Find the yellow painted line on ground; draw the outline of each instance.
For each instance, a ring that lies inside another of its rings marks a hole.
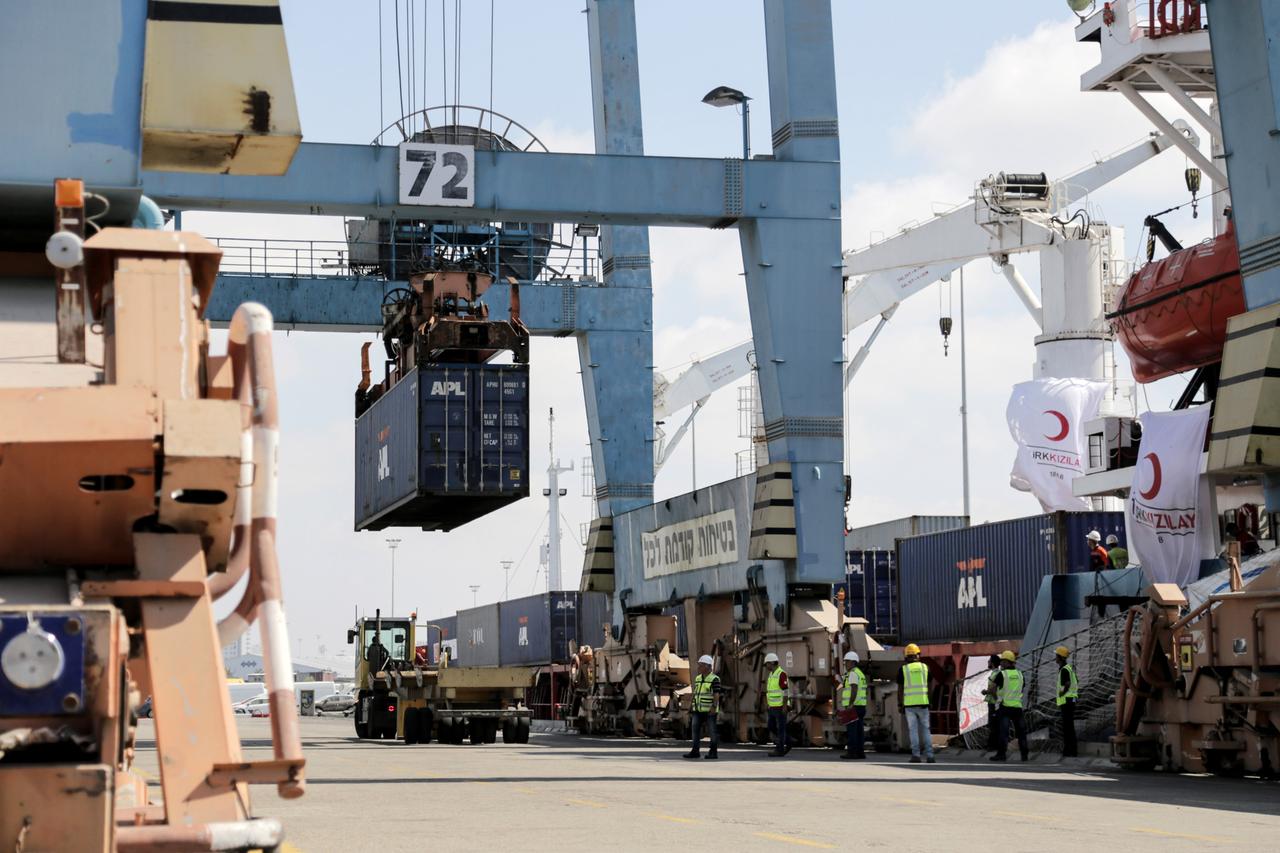
[[[300,848],[286,841],[282,843],[280,850],[284,853],[301,853]]]
[[[659,813],[655,813],[651,815],[654,818],[682,824],[696,824],[701,822],[697,820],[689,818],[669,815]]]
[[[835,849],[835,845],[794,836],[767,832],[758,832],[753,835],[766,839],[801,846],[824,849]]]
[[[991,813],[998,815],[1023,818],[1049,822],[1057,822],[1062,819],[1058,817],[1034,814],[1017,811],[1001,810],[995,810]]]
[[[905,798],[885,796],[878,798],[883,801],[911,805],[927,805],[931,806],[938,805],[937,801],[932,801],[909,798]]]
[[[1130,827],[1129,830],[1133,832],[1159,836],[1161,837],[1174,838],[1195,841],[1223,843],[1229,844],[1235,843],[1235,839],[1172,832],[1154,828],[1140,827]]]
[[[565,801],[570,804],[581,805],[593,808],[601,808],[599,809],[607,808],[607,804],[588,800],[576,799],[570,799]]]

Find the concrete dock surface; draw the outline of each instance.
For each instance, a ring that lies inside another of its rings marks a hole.
[[[871,848],[892,851],[1069,851],[1089,850],[1158,851],[1273,848],[1280,835],[1280,782],[1127,772],[1046,762],[993,764],[970,753],[959,757],[940,753],[936,765],[910,765],[906,755],[872,755],[868,761],[842,761],[834,750],[795,750],[780,760],[753,746],[725,746],[717,762],[682,760],[688,744],[640,739],[610,739],[534,733],[528,745],[407,746],[397,742],[356,740],[349,718],[302,718],[308,791],[301,800],[281,801],[270,786],[253,788],[254,812],[284,821],[288,851],[470,851],[525,850],[768,851]],[[242,717],[238,722],[247,758],[270,757],[269,721]],[[138,767],[150,774],[158,773],[149,719],[139,729]]]

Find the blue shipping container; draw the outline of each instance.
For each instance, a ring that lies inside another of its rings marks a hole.
[[[844,587],[846,591],[846,615],[865,618],[868,622],[867,632],[874,637],[892,639],[897,637],[897,577],[894,552],[886,550],[855,550],[846,552],[847,579]]]
[[[499,606],[500,666],[529,666],[568,662],[571,654],[571,644],[576,644],[578,635],[580,592],[560,591],[501,602]]]
[[[528,495],[529,427],[528,365],[428,365],[411,371],[356,419],[355,524],[357,530],[376,530],[398,526],[447,531]]]
[[[612,622],[612,596],[604,593],[596,592],[581,593],[579,616],[578,645],[601,646],[604,642],[605,633]]]
[[[899,540],[897,548],[899,579],[898,629],[901,642],[932,643],[1010,639],[1023,637],[1043,576],[1090,570],[1087,532],[1097,529],[1104,538],[1112,533],[1125,543],[1124,515],[1118,512],[1059,512],[993,523]]]

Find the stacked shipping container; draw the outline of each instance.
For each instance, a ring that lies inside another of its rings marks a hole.
[[[1087,533],[1095,529],[1104,537],[1114,533],[1125,543],[1124,514],[1117,512],[1060,512],[992,523],[900,540],[896,549],[899,578],[899,641],[921,643],[1015,639],[1023,637],[1043,576],[1090,570]]]

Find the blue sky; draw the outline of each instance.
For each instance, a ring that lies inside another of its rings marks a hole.
[[[1073,17],[1062,0],[985,0],[979,4],[837,2],[833,3],[840,118],[846,249],[862,246],[872,232],[887,233],[971,194],[975,181],[995,171],[1042,171],[1061,176],[1140,138],[1151,129],[1118,95],[1079,93],[1078,76],[1097,58],[1092,48],[1072,42]],[[352,449],[351,390],[358,378],[358,349],[366,334],[277,334],[283,426],[280,547],[293,634],[336,651],[355,607],[389,607],[389,559],[382,535],[351,532]],[[913,514],[960,512],[959,363],[941,352],[937,287],[905,304],[878,342],[848,397],[847,469],[854,481],[853,524]],[[768,152],[770,139],[762,15],[760,3],[638,1],[640,63],[647,153],[719,157],[738,153],[741,128],[732,113],[702,105],[702,94],[723,83],[753,95],[753,151]],[[590,150],[592,129],[586,25],[581,0],[497,1],[492,106],[532,128],[552,150]],[[1011,385],[1030,377],[1034,325],[988,262],[974,262],[966,268],[974,520],[991,520],[1038,513],[1034,499],[1007,486],[1014,450],[1003,416]],[[377,3],[285,1],[284,16],[304,134],[308,141],[365,143],[379,131]],[[397,609],[438,616],[471,604],[470,584],[481,584],[480,601],[494,600],[503,588],[502,559],[517,561],[512,594],[537,589],[537,546],[545,504],[533,497],[446,535],[402,530],[397,562]],[[663,370],[749,337],[736,233],[654,228],[655,362]],[[588,451],[576,351],[571,340],[536,338],[532,346],[533,471],[547,467],[545,409],[556,407],[558,455],[579,464]],[[1129,255],[1136,253],[1142,215],[1186,201],[1181,154],[1164,154],[1089,199],[1091,215],[1128,228]],[[735,476],[734,452],[747,446],[738,436],[736,392],[717,395],[699,417],[697,470],[700,485]],[[183,226],[214,236],[342,239],[339,220],[190,213]],[[463,1],[461,103],[489,103],[489,3]],[[564,478],[566,585],[575,586],[581,554],[576,535],[591,513],[576,472]],[[427,106],[441,103],[439,1],[428,1]],[[391,2],[384,2],[384,112],[388,122],[398,115]],[[689,490],[691,475],[687,441],[656,480],[659,498]],[[1165,221],[1188,241],[1207,235],[1207,215],[1193,221],[1186,210]],[[1179,387],[1166,381],[1148,390],[1141,407],[1167,408]],[[1032,287],[1039,285],[1036,261],[1017,262]]]

